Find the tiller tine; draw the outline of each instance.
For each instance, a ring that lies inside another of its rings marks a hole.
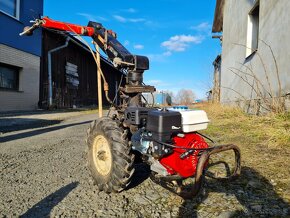
[[[158,176],[152,173],[150,177],[155,183],[157,183],[163,187],[185,199],[191,199],[197,195],[202,187],[203,179],[205,175],[206,171],[206,166],[211,155],[230,150],[233,150],[235,154],[235,164],[233,172],[229,176],[218,179],[225,180],[231,180],[239,176],[241,172],[241,155],[240,150],[237,146],[232,144],[222,145],[216,146],[202,152],[199,158],[195,175],[194,177],[195,179],[194,185],[188,191],[188,186],[182,184],[182,180],[184,180],[184,178],[175,175],[171,176]]]

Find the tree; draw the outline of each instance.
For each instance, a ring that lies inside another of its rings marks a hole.
[[[192,90],[188,89],[182,89],[180,90],[179,90],[176,96],[176,101],[179,105],[180,104],[188,105],[193,103],[196,97]]]

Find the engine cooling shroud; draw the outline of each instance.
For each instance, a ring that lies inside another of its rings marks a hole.
[[[182,134],[182,136],[178,135],[173,137],[173,142],[176,147],[173,149],[173,153],[160,159],[160,163],[164,166],[170,175],[171,175],[177,174],[185,178],[190,177],[195,175],[198,162],[198,156],[200,152],[203,152],[200,150],[196,150],[192,153],[188,155],[183,159],[181,157],[182,154],[187,151],[187,150],[177,147],[181,147],[197,149],[205,149],[209,147],[208,145],[203,138],[199,135],[195,133],[189,133],[185,134]]]

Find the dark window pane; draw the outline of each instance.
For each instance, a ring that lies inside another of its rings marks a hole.
[[[16,17],[16,10],[17,0],[1,0],[0,3],[0,10],[1,10],[10,15]]]
[[[9,89],[17,90],[18,88],[18,69],[4,66],[0,66],[0,88]]]

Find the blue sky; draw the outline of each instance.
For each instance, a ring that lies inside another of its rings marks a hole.
[[[215,58],[220,52],[221,48],[218,39],[211,39],[211,27],[213,19],[215,4],[216,0],[201,0],[197,1],[189,0],[137,0],[112,1],[78,0],[44,0],[44,15],[48,16],[53,19],[84,25],[90,20],[102,23],[105,28],[111,29],[117,33],[118,39],[131,53],[148,56],[150,61],[150,69],[144,73],[144,83],[156,86],[157,90],[170,90],[176,93],[181,88],[192,89],[198,98],[203,98],[210,87],[213,69],[212,63]]]

